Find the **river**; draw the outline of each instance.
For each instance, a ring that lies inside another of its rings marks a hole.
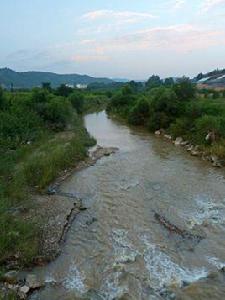
[[[87,209],[79,214],[71,225],[62,253],[55,261],[44,267],[35,268],[34,272],[47,283],[45,288],[30,297],[34,300],[104,299],[132,299],[137,300],[144,299],[224,299],[224,277],[216,271],[225,265],[225,188],[224,171],[213,168],[209,164],[191,156],[182,149],[165,140],[156,137],[141,129],[134,129],[111,119],[103,112],[87,115],[85,121],[88,131],[96,138],[99,145],[119,147],[119,151],[111,156],[102,158],[95,165],[76,173],[60,187],[63,192],[79,193]],[[156,213],[181,230],[190,233],[191,237],[185,237],[167,228],[156,217]],[[216,273],[209,278],[206,277],[215,271]],[[201,239],[191,238],[199,235]]]

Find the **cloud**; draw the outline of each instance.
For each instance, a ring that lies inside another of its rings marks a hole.
[[[213,9],[222,6],[220,5],[225,6],[225,0],[204,0],[201,7],[201,12],[204,13],[208,12]]]
[[[96,49],[96,51],[101,51],[101,54],[107,55],[108,53],[112,54],[116,51],[120,52],[124,52],[146,50],[152,50],[167,51],[171,50],[175,52],[185,53],[199,49],[203,50],[215,45],[221,45],[222,40],[225,35],[225,31],[219,30],[212,30],[201,28],[188,24],[182,24],[178,25],[159,27],[155,27],[143,30],[138,31],[128,34],[112,39],[107,39],[92,43],[92,49]]]
[[[109,60],[110,58],[109,56],[103,55],[94,54],[90,55],[83,54],[81,55],[76,55],[72,57],[71,61],[80,63],[95,62],[105,62]]]
[[[174,10],[178,10],[179,9],[185,4],[186,4],[186,0],[174,0],[172,9]]]
[[[124,11],[104,10],[95,10],[97,11],[92,11],[87,13],[82,16],[82,19],[93,21],[102,20],[107,20],[116,21],[122,23],[135,23],[143,20],[150,19],[158,17],[150,13],[146,13],[129,11]]]

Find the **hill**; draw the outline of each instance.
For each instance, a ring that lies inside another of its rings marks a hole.
[[[29,72],[17,72],[12,70],[8,68],[2,68],[0,71],[0,85],[6,88],[10,88],[11,84],[13,84],[14,88],[31,88],[41,86],[43,82],[50,82],[52,87],[56,87],[62,84],[74,85],[79,84],[85,84],[87,85],[91,83],[105,83],[105,84],[114,82],[113,80],[106,78],[99,78],[91,77],[86,75],[72,74],[58,74],[50,72],[37,72],[33,71]]]

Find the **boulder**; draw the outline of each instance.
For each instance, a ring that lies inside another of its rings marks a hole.
[[[212,165],[215,167],[222,167],[222,164],[218,157],[216,155],[212,155],[211,158]]]
[[[161,132],[162,131],[159,130],[155,131],[155,135],[159,136],[160,134],[161,136]]]
[[[194,146],[192,145],[188,145],[187,147],[187,151],[192,152],[190,151],[194,150]]]
[[[9,271],[2,276],[3,281],[4,281],[10,284],[16,284],[18,280],[18,272],[14,270],[10,271]]]
[[[182,146],[186,146],[190,143],[187,141],[182,141],[180,145]]]
[[[26,278],[26,286],[27,286],[31,289],[36,289],[41,287],[42,285],[41,283],[35,274],[28,274]]]
[[[172,136],[170,135],[165,134],[164,137],[169,140],[172,140]]]
[[[194,156],[199,156],[200,154],[201,153],[197,150],[195,149],[191,151],[191,155]]]
[[[205,140],[210,143],[211,143],[215,142],[216,138],[215,133],[214,132],[210,132],[206,135]]]
[[[177,137],[174,143],[177,147],[178,146],[181,145],[181,144],[183,141],[182,137]]]
[[[25,285],[25,286],[20,287],[18,293],[19,299],[26,299],[27,297],[28,292],[29,294],[30,288],[29,287]]]

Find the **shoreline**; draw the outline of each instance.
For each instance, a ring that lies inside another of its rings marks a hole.
[[[162,138],[175,145],[176,147],[179,146],[186,150],[192,156],[200,158],[201,160],[210,162],[213,167],[219,168],[223,168],[224,166],[224,161],[217,156],[210,153],[205,150],[200,146],[199,145],[195,145],[186,140],[185,141],[182,137],[178,137],[174,140],[171,135],[165,133],[164,130],[158,130],[153,134],[157,137]]]
[[[33,264],[22,270],[18,270],[16,259],[9,261],[6,265],[7,272],[4,274],[0,284],[0,290],[3,294],[4,297],[12,292],[18,299],[25,299],[34,291],[44,286],[45,284],[39,282],[35,275],[32,274],[32,269],[39,266],[43,266],[55,260],[61,253],[63,244],[66,240],[66,236],[71,225],[74,220],[79,213],[86,209],[78,195],[73,195],[61,192],[60,187],[63,183],[76,173],[80,171],[96,164],[98,160],[116,153],[119,149],[115,147],[102,147],[98,145],[88,150],[89,155],[85,160],[81,161],[75,166],[63,171],[57,179],[48,188],[45,194],[33,194],[32,197],[33,208],[26,212],[22,217],[26,220],[34,220],[35,223],[41,227],[41,231],[39,255],[33,259]],[[33,276],[34,285],[29,283],[29,276]],[[6,299],[1,297],[1,292],[0,294],[0,299]]]

